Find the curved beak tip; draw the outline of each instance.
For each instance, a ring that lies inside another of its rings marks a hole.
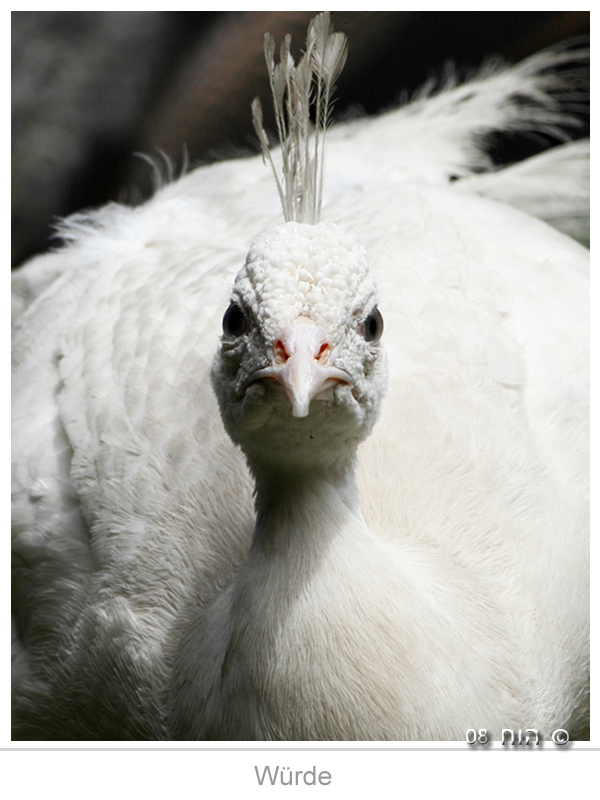
[[[309,402],[298,402],[292,401],[292,415],[296,418],[303,418],[308,416],[309,412]]]
[[[254,379],[268,378],[274,380],[284,389],[292,408],[292,416],[300,419],[309,416],[311,400],[322,397],[331,392],[332,385],[339,382],[348,383],[351,379],[346,372],[330,365],[320,363],[319,357],[325,337],[323,332],[320,328],[300,327],[283,330],[281,336],[284,348],[289,355],[283,364],[273,364],[254,373]]]

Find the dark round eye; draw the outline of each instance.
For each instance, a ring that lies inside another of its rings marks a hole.
[[[366,341],[372,343],[378,342],[382,335],[384,325],[382,316],[377,307],[374,307],[363,323],[362,328],[363,335]]]
[[[222,323],[223,331],[225,335],[237,338],[243,335],[246,329],[246,320],[244,314],[239,306],[235,303],[231,303],[224,315]]]

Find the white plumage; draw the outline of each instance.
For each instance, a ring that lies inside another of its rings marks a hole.
[[[480,135],[497,128],[556,128],[564,119],[553,94],[562,82],[547,70],[567,57],[559,51],[477,79],[383,115],[336,126],[330,132],[321,225],[283,224],[271,176],[258,156],[203,167],[162,188],[140,208],[109,207],[70,218],[61,229],[68,246],[30,261],[14,277],[13,739],[463,739],[467,729],[538,729],[544,737],[560,727],[585,737],[588,718],[588,252],[544,220],[583,239],[586,144],[566,144],[519,166],[493,173],[477,145]],[[227,319],[220,347],[221,319],[231,301],[239,308]],[[382,339],[374,312],[376,302],[386,324]]]

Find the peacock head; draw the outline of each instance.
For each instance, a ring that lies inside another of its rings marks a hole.
[[[271,35],[265,33],[265,50],[281,147],[282,174],[275,168],[258,98],[253,102],[253,119],[265,161],[271,165],[287,222],[262,234],[252,243],[245,263],[235,280],[230,304],[224,316],[222,344],[213,364],[212,379],[226,429],[234,441],[242,446],[251,466],[261,464],[327,466],[353,458],[357,444],[368,435],[376,419],[385,385],[385,370],[379,342],[383,326],[366,252],[355,235],[342,232],[336,225],[319,222],[322,202],[325,135],[334,83],[346,60],[347,44],[345,35],[334,32],[329,11],[316,16],[309,25],[305,52],[297,67],[290,53],[290,36],[282,44],[279,64],[274,63],[275,43]],[[315,104],[315,128],[313,133],[309,109]]]
[[[370,271],[366,252],[355,235],[343,232],[332,223],[308,224],[289,222],[265,232],[252,243],[245,263],[235,279],[230,304],[224,316],[221,346],[213,363],[212,378],[226,430],[245,452],[249,462],[332,464],[353,454],[357,444],[368,435],[376,419],[385,387],[385,363],[380,341],[384,323],[377,307],[376,286]]]

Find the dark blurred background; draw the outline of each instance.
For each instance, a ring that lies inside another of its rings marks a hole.
[[[12,260],[13,266],[48,247],[54,218],[113,200],[135,203],[147,196],[151,188],[151,168],[133,153],[139,151],[156,155],[158,147],[180,164],[185,143],[193,165],[257,150],[249,106],[254,96],[261,95],[265,109],[270,105],[263,51],[263,32],[270,31],[279,43],[289,31],[297,55],[303,46],[307,24],[315,12],[21,11],[12,13]],[[589,33],[589,12],[338,12],[333,12],[335,28],[349,35],[349,57],[337,90],[335,116],[379,112],[409,95],[432,77],[442,77],[445,62],[453,61],[464,75],[493,55],[514,63],[550,45]],[[506,164],[523,157],[523,142],[511,137],[498,137],[492,145],[496,161]],[[587,135],[585,121],[577,135]]]

